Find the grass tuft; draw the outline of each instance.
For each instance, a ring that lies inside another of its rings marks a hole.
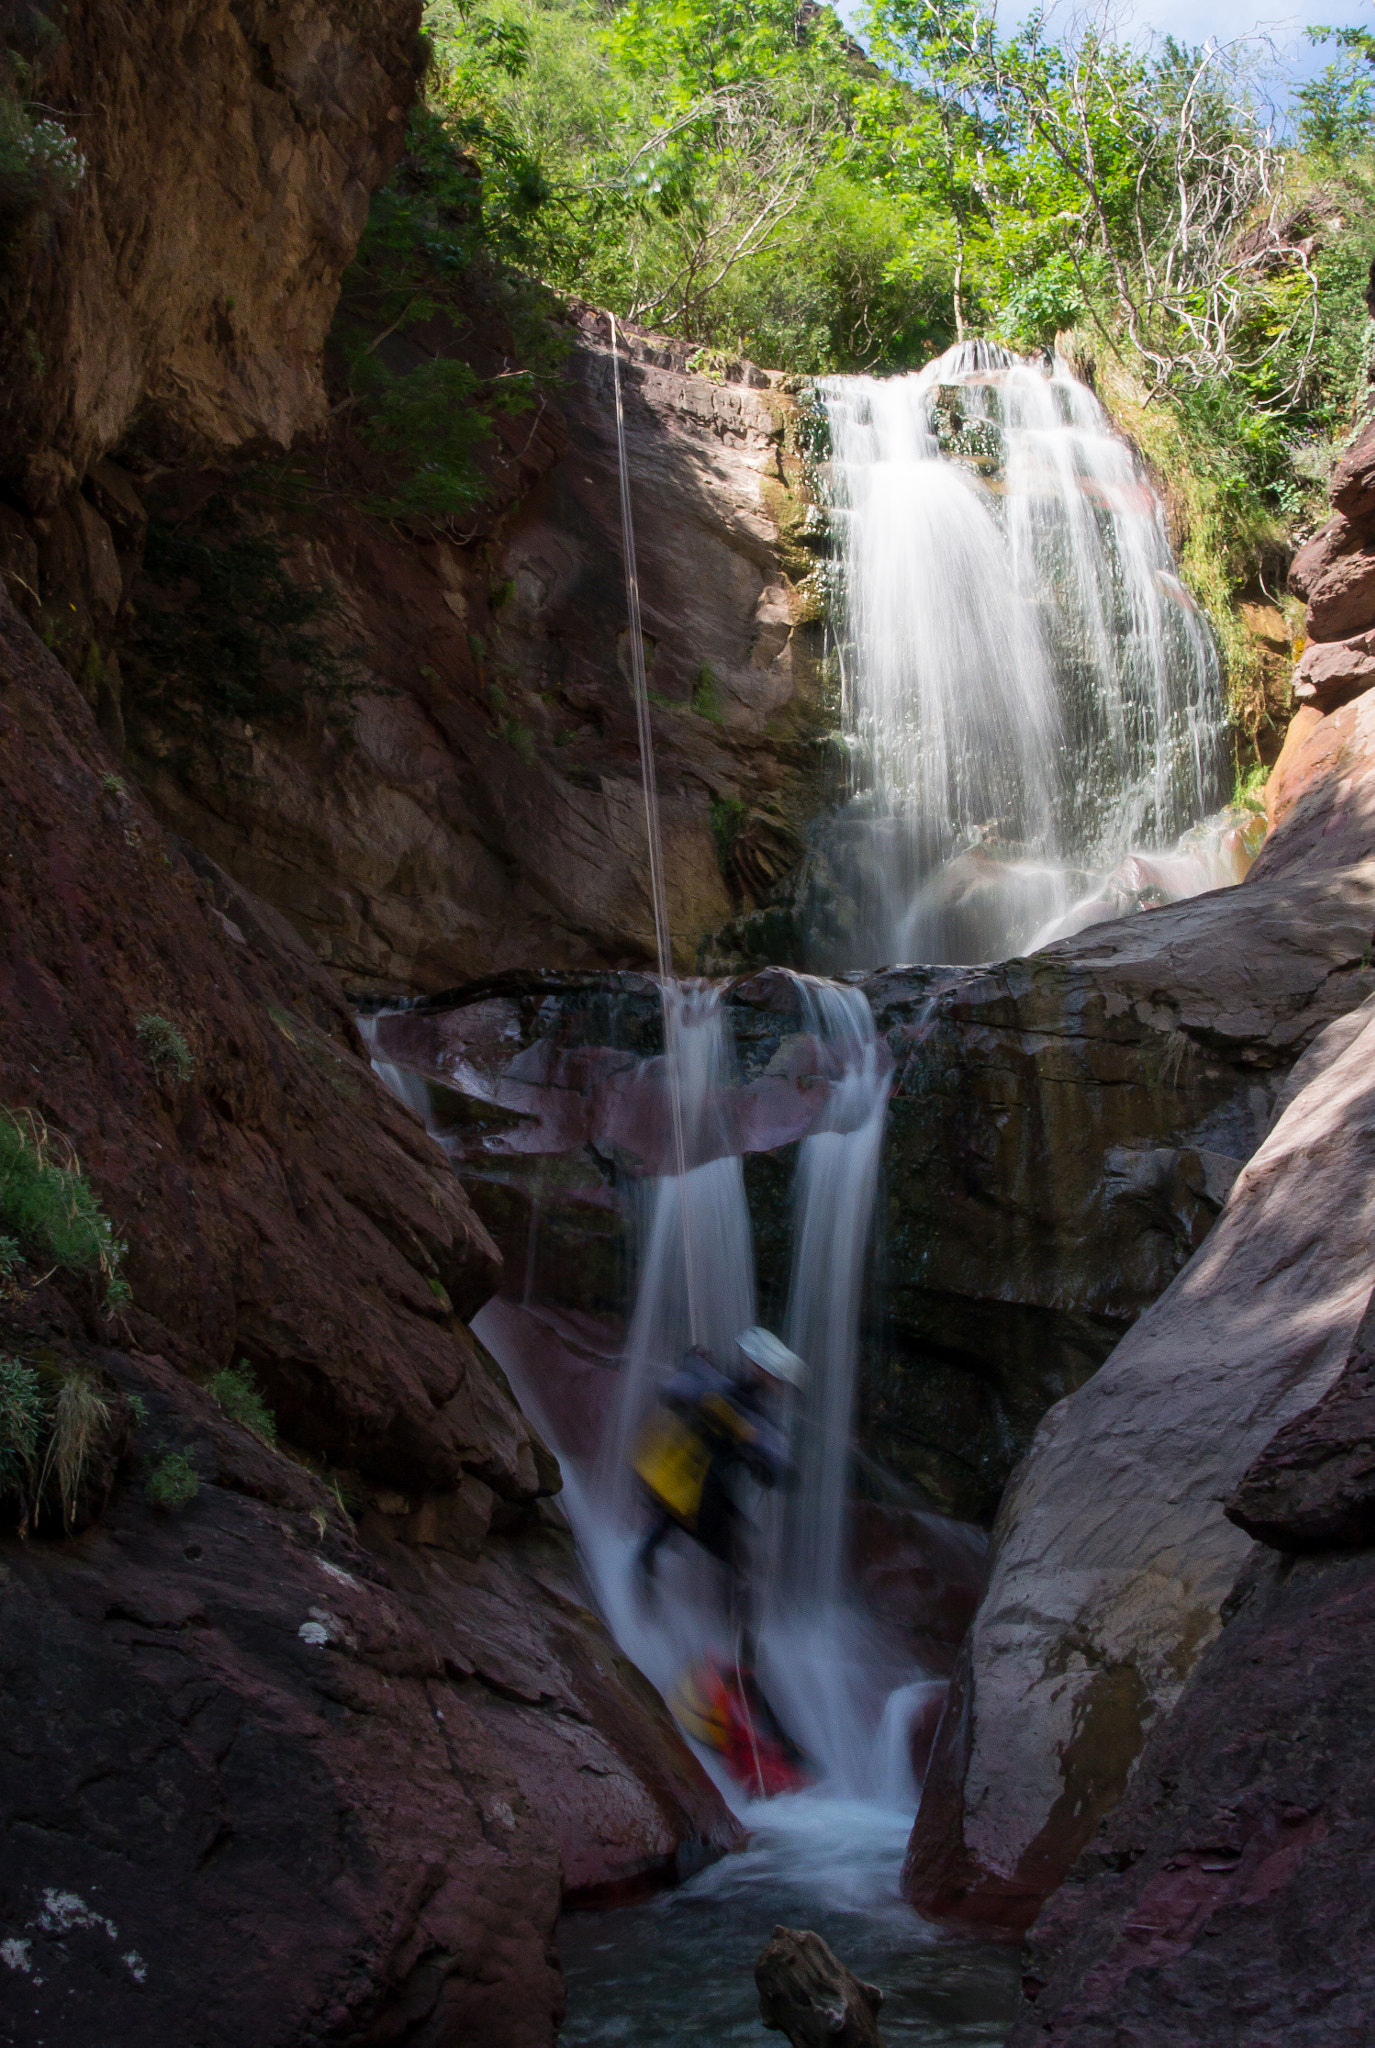
[[[16,1244],[35,1265],[96,1281],[108,1306],[128,1300],[128,1289],[120,1271],[127,1247],[115,1237],[113,1227],[81,1170],[79,1160],[68,1140],[50,1130],[36,1112],[0,1110],[0,1225],[6,1230],[6,1243]]]
[[[40,1498],[51,1483],[55,1486],[64,1528],[70,1530],[74,1522],[81,1491],[96,1448],[111,1423],[112,1407],[89,1372],[73,1371],[63,1379],[51,1412],[51,1430],[37,1489]]]
[[[170,1079],[180,1082],[190,1081],[195,1069],[195,1060],[181,1031],[167,1019],[155,1013],[144,1013],[136,1024],[136,1037],[140,1051],[152,1072],[160,1079]]]
[[[207,1385],[210,1393],[225,1414],[245,1427],[269,1447],[275,1447],[277,1440],[277,1427],[274,1414],[266,1405],[253,1380],[251,1369],[246,1360],[241,1360],[237,1367],[224,1368],[212,1376]]]
[[[48,1411],[36,1370],[18,1358],[0,1354],[0,1495],[19,1497],[21,1526],[26,1527],[36,1497],[40,1448]]]

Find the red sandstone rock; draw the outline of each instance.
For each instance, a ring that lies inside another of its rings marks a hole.
[[[1355,525],[1375,514],[1375,427],[1367,425],[1336,464],[1331,478],[1329,494],[1334,510]]]
[[[1375,632],[1365,631],[1347,639],[1330,641],[1311,640],[1294,673],[1293,694],[1302,703],[1312,703],[1325,714],[1375,686]]]
[[[1364,631],[1375,616],[1375,555],[1363,546],[1331,555],[1323,569],[1312,581],[1307,614],[1307,632],[1313,641],[1339,641],[1346,636]]]
[[[1348,867],[1375,854],[1375,693],[1368,692],[1324,718],[1314,720],[1306,709],[1299,712],[1266,792],[1271,828],[1244,887],[1248,888],[1289,875],[1313,876]]]
[[[1351,522],[1338,514],[1326,522],[1293,557],[1288,574],[1288,585],[1291,592],[1306,601],[1331,560],[1346,548],[1357,544]]]
[[[1375,1547],[1375,1319],[1368,1310],[1343,1373],[1317,1405],[1297,1416],[1276,1435],[1244,1475],[1224,1505],[1229,1518],[1259,1540],[1287,1553]]]
[[[13,264],[4,318],[9,371],[0,397],[0,466],[44,514],[122,437],[137,414],[144,445],[225,450],[265,437],[284,447],[299,430],[323,426],[327,411],[320,361],[341,278],[366,220],[369,195],[400,154],[419,69],[419,7],[414,0],[318,0],[287,8],[259,0],[133,0],[115,14],[95,0],[71,0],[51,17],[62,33],[55,50],[43,48],[37,97],[77,142],[87,171],[48,235]]]
[[[1345,2048],[1368,2039],[1375,2002],[1375,1919],[1367,1876],[1375,1850],[1372,1762],[1375,1751],[1375,1571],[1369,1553],[1282,1561],[1261,1554],[1229,1603],[1232,1617],[1195,1672],[1172,1716],[1150,1739],[1125,1798],[1032,1929],[1023,1981],[1031,2002],[1009,2035],[1008,2048],[1223,2048]]]
[[[1285,732],[1283,743],[1266,783],[1264,792],[1266,809],[1267,830],[1272,832],[1290,807],[1292,800],[1288,792],[1288,780],[1305,741],[1322,719],[1322,715],[1313,705],[1304,705],[1295,711]]]
[[[1370,1294],[1369,1240],[1375,1225],[1375,1019],[1369,1006],[1330,1027],[1298,1064],[1293,1095],[1266,1141],[1240,1172],[1218,1222],[1198,1253],[1086,1386],[1047,1414],[1000,1507],[991,1580],[956,1671],[903,1875],[905,1895],[930,1915],[1025,1928],[1127,1787],[1146,1736],[1171,1712],[1190,1669],[1219,1627],[1219,1613],[1248,1548],[1220,1504],[1285,1418],[1311,1406],[1341,1369]]]
[[[342,595],[348,644],[377,688],[361,696],[351,734],[322,747],[318,735],[263,730],[244,737],[251,773],[228,797],[214,759],[172,758],[153,725],[140,744],[138,771],[162,820],[291,917],[319,954],[359,988],[413,994],[506,968],[636,966],[654,960],[633,700],[624,669],[625,603],[606,319],[587,312],[553,391],[484,458],[491,486],[465,546],[450,538],[415,538],[362,514],[332,488],[317,509],[282,516],[282,531],[305,581],[330,580]],[[689,371],[690,346],[639,332],[622,337],[627,425],[671,926],[688,972],[701,939],[776,878],[757,871],[760,845],[815,808],[814,753],[805,742],[820,726],[819,639],[800,586],[814,562],[795,540],[806,510],[790,430],[796,403],[756,370],[724,383]],[[475,301],[463,358],[503,367],[501,316]],[[747,827],[724,872],[711,825],[713,801],[744,805]],[[353,473],[367,451],[348,439],[343,415],[328,453],[332,475]],[[162,508],[176,510],[224,478],[192,480]],[[459,343],[425,331],[440,352]]]

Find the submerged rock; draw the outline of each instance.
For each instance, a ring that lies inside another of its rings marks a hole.
[[[836,1957],[824,1940],[814,1932],[777,1926],[754,1967],[764,2027],[783,2033],[794,2048],[884,2048],[876,2017],[884,1999],[881,1990],[856,1978]]]

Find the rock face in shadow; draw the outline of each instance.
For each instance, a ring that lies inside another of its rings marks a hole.
[[[59,30],[25,50],[45,113],[73,136],[86,168],[69,201],[51,220],[11,234],[4,320],[10,369],[0,403],[0,465],[34,512],[47,516],[131,428],[161,456],[172,450],[227,451],[258,440],[285,447],[299,431],[322,427],[327,412],[321,358],[342,275],[362,233],[371,192],[400,155],[421,61],[416,0],[311,0],[288,9],[259,0],[138,0],[114,13],[94,0],[71,0],[51,15]],[[22,45],[36,9],[19,9],[6,41]]]
[[[589,312],[578,322],[556,384],[531,413],[508,417],[486,459],[490,490],[464,541],[406,534],[323,492],[321,509],[277,516],[304,582],[339,592],[342,635],[363,685],[348,733],[227,725],[217,742],[236,764],[231,778],[211,748],[186,749],[155,716],[129,719],[138,772],[160,816],[290,918],[319,955],[360,991],[427,992],[503,968],[634,966],[654,958],[636,727],[625,634],[626,606],[607,322]],[[800,823],[816,808],[821,738],[820,634],[801,586],[814,561],[794,540],[804,518],[794,401],[751,365],[726,382],[690,370],[691,349],[658,336],[621,331],[626,418],[670,916],[683,967],[693,967],[700,939],[775,880],[800,852]],[[180,518],[209,480],[154,506],[161,517]],[[330,441],[324,459],[338,467],[358,451]]]
[[[1375,1847],[1369,1781],[1374,1750],[1375,1484],[1370,1472],[1372,1320],[1368,1310],[1345,1368],[1322,1401],[1286,1424],[1256,1458],[1227,1502],[1227,1514],[1274,1548],[1253,1551],[1224,1609],[1225,1625],[1186,1685],[1175,1710],[1146,1744],[1129,1790],[1033,1926],[1023,1980],[1030,2002],[1010,2036],[1009,2048],[1096,2048],[1109,2041],[1149,2048],[1240,2048],[1270,2040],[1312,2048],[1364,2038],[1375,1993],[1375,1920],[1365,1879]]]
[[[1375,1130],[1375,1024],[1368,1005],[1332,1024],[1308,1049],[1278,1094],[1276,1125],[1236,1178],[1218,1223],[1194,1258],[1090,1382],[1046,1417],[1000,1508],[990,1585],[963,1655],[909,1851],[904,1883],[908,1898],[932,1915],[1026,1926],[1125,1787],[1145,1737],[1171,1708],[1195,1660],[1220,1627],[1219,1611],[1246,1553],[1246,1540],[1222,1512],[1221,1499],[1286,1416],[1312,1404],[1342,1366],[1369,1293],[1368,1237],[1375,1214],[1371,1143]],[[1371,914],[1372,865],[1315,875],[1282,873],[1284,826],[1277,837],[1271,874],[1235,892],[1238,937],[1257,898],[1312,906],[1295,931],[1342,907],[1346,955]],[[1241,952],[1239,989],[1250,982],[1252,959]],[[1209,898],[1180,910],[1208,919]]]
[[[70,1541],[0,1539],[1,1914],[1,2032],[17,2042],[321,2044],[374,2039],[547,2044],[562,1996],[549,1942],[561,1895],[596,1898],[646,1888],[739,1841],[739,1830],[652,1695],[587,1610],[555,1494],[559,1473],[464,1323],[497,1282],[498,1252],[420,1124],[375,1079],[335,985],[284,921],[200,858],[187,860],[119,777],[73,684],[10,610],[0,615],[0,803],[7,821],[0,990],[0,1102],[36,1114],[72,1141],[128,1252],[132,1303],[110,1317],[77,1284],[8,1286],[0,1303],[0,1351],[54,1370],[89,1366],[145,1407],[101,1519]],[[204,1380],[242,1358],[262,1389],[291,1455],[273,1453],[217,1409]],[[141,1051],[137,1025],[154,1015],[176,1026],[195,1060],[188,1079],[158,1076]],[[150,1506],[148,1479],[174,1453],[199,1474],[199,1495],[178,1512]]]
[[[1250,1535],[1282,1552],[1302,1553],[1375,1547],[1375,1320],[1367,1310],[1345,1369],[1322,1400],[1281,1429],[1245,1474],[1224,1505],[1228,1517]]]

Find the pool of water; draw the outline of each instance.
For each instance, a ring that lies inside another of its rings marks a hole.
[[[744,1815],[752,1834],[748,1848],[703,1872],[682,1888],[635,1907],[564,1917],[558,1941],[568,1986],[568,2013],[560,2048],[707,2048],[730,2042],[777,2043],[760,2019],[752,1966],[776,1924],[816,1930],[854,1973],[885,1991],[879,2025],[888,2045],[920,2042],[923,2048],[1001,2048],[1017,2008],[1019,1961],[1016,1949],[941,1937],[919,1920],[898,1896],[898,1880],[911,1817],[867,1802],[808,1793],[753,1806]]]

